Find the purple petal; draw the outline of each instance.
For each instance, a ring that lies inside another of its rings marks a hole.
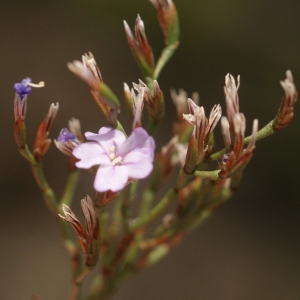
[[[80,161],[75,163],[78,168],[82,168],[87,169],[95,165],[105,164],[107,165],[111,165],[111,161],[106,152],[104,152],[100,145],[96,143],[83,143],[74,148],[72,153],[76,158],[80,159]]]
[[[153,160],[154,154],[155,144],[154,139],[150,136],[148,134],[143,128],[139,127],[139,128],[134,129],[128,139],[123,143],[122,148],[118,150],[118,155],[124,157],[129,153],[134,151],[136,154],[141,153],[145,154],[146,156],[150,156]]]
[[[116,166],[110,165],[112,166],[107,166],[105,167],[101,166],[98,170],[95,178],[94,185],[95,190],[99,192],[104,192],[110,190],[114,192],[116,192],[122,190],[125,186],[128,180],[128,174],[127,167],[125,166]]]

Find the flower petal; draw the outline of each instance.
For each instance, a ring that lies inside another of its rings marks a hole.
[[[122,145],[121,149],[118,149],[117,154],[124,158],[127,154],[134,151],[136,153],[142,153],[147,156],[150,156],[153,160],[154,154],[155,144],[154,140],[150,135],[149,137],[148,133],[141,127],[134,129],[129,137]]]
[[[129,178],[130,177],[136,179],[141,179],[145,178],[152,172],[153,166],[152,160],[143,160],[145,161],[140,161],[136,163],[127,163],[126,165]]]
[[[94,185],[95,190],[99,192],[104,192],[110,190],[114,192],[116,192],[122,190],[125,186],[128,180],[128,175],[127,166],[116,166],[110,165],[112,166],[101,166],[98,170],[95,178]]]
[[[101,145],[106,152],[109,153],[112,146],[116,146],[117,147],[121,145],[125,142],[126,139],[124,134],[119,130],[114,129],[109,127],[102,127],[99,131],[99,133],[97,134],[90,132],[86,132],[85,135],[88,140],[91,140],[96,141],[101,144]]]
[[[103,151],[102,147],[99,144],[95,143],[83,143],[74,148],[72,154],[77,158],[81,160],[75,163],[78,168],[82,168],[87,169],[95,165],[104,164],[111,164],[110,158],[108,157],[107,153]]]

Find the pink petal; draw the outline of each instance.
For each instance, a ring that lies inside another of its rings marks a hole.
[[[84,143],[79,145],[74,148],[72,154],[77,158],[81,160],[75,163],[78,168],[82,168],[87,169],[95,165],[104,164],[111,164],[110,158],[108,156],[103,150],[98,143]]]
[[[122,148],[118,150],[118,154],[122,157],[124,157],[129,153],[134,151],[136,153],[142,153],[153,158],[154,156],[155,143],[153,138],[150,135],[149,137],[148,133],[141,127],[134,129],[128,139],[122,144]]]
[[[114,192],[122,190],[125,186],[128,180],[128,174],[127,167],[125,166],[115,166],[111,165],[111,166],[100,167],[97,172],[94,183],[94,188],[99,192],[104,192],[110,190]]]
[[[86,132],[85,135],[88,140],[91,140],[99,142],[103,148],[107,153],[109,153],[112,146],[116,146],[117,147],[123,143],[126,139],[124,134],[119,130],[114,129],[109,127],[102,127],[99,131],[99,133],[97,134],[90,132]]]
[[[153,168],[153,164],[152,161],[148,160],[146,160],[141,163],[138,163],[126,164],[127,169],[128,173],[128,176],[135,179],[141,179],[145,178],[151,173]]]

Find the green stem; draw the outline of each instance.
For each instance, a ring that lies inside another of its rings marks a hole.
[[[167,193],[159,203],[151,210],[145,215],[140,217],[131,227],[131,232],[135,231],[141,227],[145,226],[153,221],[164,212],[167,207],[173,202],[177,195],[174,189],[170,189]]]
[[[18,149],[20,154],[32,165],[38,164],[37,163],[34,157],[28,148],[27,144],[26,146],[25,144],[25,148],[20,148]]]
[[[79,171],[76,169],[72,169],[74,170],[69,171],[67,178],[67,179],[63,193],[59,203],[59,210],[62,211],[62,204],[64,204],[68,206],[72,206],[71,205],[75,192],[79,178]]]
[[[45,177],[42,165],[40,160],[40,162],[33,164],[32,165],[32,169],[34,177],[41,191],[42,191],[43,197],[50,211],[56,216],[58,215],[59,211],[57,205],[57,200],[55,196],[54,192],[50,186],[49,185]]]
[[[257,132],[256,136],[256,140],[259,140],[264,138],[274,133],[275,132],[273,128],[274,119],[265,126]],[[213,160],[217,160],[222,158],[224,154],[230,153],[232,151],[232,147],[231,145],[209,156],[209,159]],[[244,144],[248,144],[251,140],[252,136],[252,134],[244,139]]]
[[[222,179],[219,176],[219,174],[220,170],[217,170],[213,171],[196,171],[192,174],[195,176],[200,177],[204,179],[211,180],[215,180]]]
[[[178,41],[164,48],[156,65],[156,66],[153,78],[156,79],[158,78],[160,73],[165,65],[169,60],[172,56],[179,45],[179,43]]]

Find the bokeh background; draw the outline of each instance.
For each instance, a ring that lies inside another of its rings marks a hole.
[[[80,118],[84,131],[96,131],[106,123],[90,96],[85,84],[68,71],[65,63],[80,58],[84,52],[91,51],[95,56],[105,81],[119,97],[123,100],[123,82],[136,82],[141,76],[128,48],[122,22],[125,18],[132,28],[138,12],[146,24],[146,32],[157,57],[163,44],[154,8],[148,0],[76,0],[26,1],[10,0],[2,3],[0,10],[0,94],[1,146],[0,271],[0,300],[24,300],[36,293],[44,300],[66,299],[69,286],[69,260],[61,244],[54,219],[47,210],[30,172],[30,166],[18,153],[12,136],[14,83],[30,75],[34,82],[45,80],[46,88],[34,91],[30,97],[26,119],[29,146],[33,144],[36,129],[52,102],[60,102],[60,110],[51,133],[53,139],[72,116]],[[270,299],[287,300],[300,299],[300,235],[299,150],[300,110],[298,105],[295,110],[295,118],[287,129],[257,143],[253,160],[246,170],[243,181],[237,194],[214,214],[205,224],[190,235],[161,262],[124,283],[113,300],[183,300],[211,300]],[[167,117],[160,133],[159,148],[170,139],[175,112],[169,94],[169,88],[183,88],[190,94],[199,91],[201,104],[209,111],[214,104],[220,103],[225,111],[223,90],[224,76],[229,72],[235,76],[241,74],[241,87],[240,91],[241,111],[245,113],[249,130],[253,119],[258,117],[261,127],[275,116],[283,93],[278,81],[285,78],[285,71],[291,68],[296,83],[300,88],[300,0],[213,0],[209,1],[189,0],[176,0],[181,26],[181,45],[159,79],[167,104]],[[66,171],[66,159],[53,145],[45,158],[45,167],[52,186],[60,193]],[[84,173],[77,194],[78,201],[91,190],[92,178]],[[121,120],[129,130],[130,125],[123,105]]]

